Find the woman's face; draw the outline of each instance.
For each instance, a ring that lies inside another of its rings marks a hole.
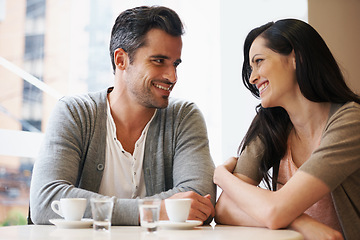
[[[266,46],[266,41],[263,37],[259,36],[252,43],[249,53],[249,60],[252,71],[250,78],[250,83],[255,84],[259,91],[262,105],[264,108],[281,106],[284,107],[284,105],[290,101],[300,92],[296,77],[295,53],[293,52],[286,56],[275,52],[267,47]]]

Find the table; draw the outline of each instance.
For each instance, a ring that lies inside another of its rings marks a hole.
[[[258,240],[304,240],[303,236],[298,232],[290,230],[272,230],[264,228],[246,227],[221,225],[211,226],[203,226],[188,230],[176,230],[160,229],[155,233],[148,233],[143,228],[136,226],[112,226],[111,231],[109,232],[95,232],[92,228],[80,229],[60,229],[53,225],[25,225],[21,226],[0,227],[0,240],[45,240],[49,239],[60,240],[70,240],[74,239],[79,240],[110,240],[114,239],[119,240],[189,240],[199,240],[203,239],[208,240],[240,240],[245,239]]]

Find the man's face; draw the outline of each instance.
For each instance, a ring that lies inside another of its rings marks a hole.
[[[167,107],[170,93],[177,81],[177,67],[181,62],[182,41],[181,36],[175,37],[168,34],[165,31],[157,29],[151,29],[146,35],[146,44],[137,50],[135,54],[133,63],[126,68],[125,82],[128,89],[129,98],[130,97],[141,105],[148,108],[163,108]]]

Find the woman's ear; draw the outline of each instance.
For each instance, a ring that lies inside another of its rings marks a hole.
[[[119,48],[114,51],[114,62],[117,68],[121,69],[119,70],[124,70],[127,66],[129,61],[128,54],[121,48]]]
[[[293,49],[291,54],[292,58],[292,61],[294,70],[296,70],[296,57]]]

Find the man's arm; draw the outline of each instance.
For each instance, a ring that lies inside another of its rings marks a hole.
[[[205,218],[200,216],[205,213],[211,222],[216,195],[216,187],[212,181],[214,169],[214,164],[210,155],[208,141],[206,126],[202,115],[198,108],[193,103],[183,102],[170,103],[166,110],[160,110],[157,117],[154,119],[155,123],[150,126],[147,141],[151,135],[151,142],[147,142],[145,153],[147,155],[144,159],[144,169],[147,195],[154,195],[163,199],[171,197],[176,198],[185,197],[189,197],[193,199],[192,209],[190,213],[190,217],[194,215],[193,219]],[[193,210],[199,214],[192,213]],[[150,159],[149,155],[153,156]],[[190,191],[192,193],[185,193]]]
[[[109,196],[104,196],[97,193],[101,182],[105,161],[105,142],[102,137],[106,128],[106,93],[105,91],[100,95],[92,95],[91,99],[83,97],[77,98],[68,98],[60,100],[55,108],[49,121],[42,147],[38,158],[35,163],[32,178],[30,192],[30,200],[31,218],[35,224],[49,224],[49,219],[60,217],[52,211],[50,205],[53,200],[57,200],[61,198],[82,197],[88,199],[88,204],[84,216],[86,218],[91,218],[90,198],[94,197],[99,198],[109,198]],[[115,198],[112,222],[115,225],[138,225],[138,212],[136,199],[121,199]],[[91,100],[95,99],[96,103]]]

